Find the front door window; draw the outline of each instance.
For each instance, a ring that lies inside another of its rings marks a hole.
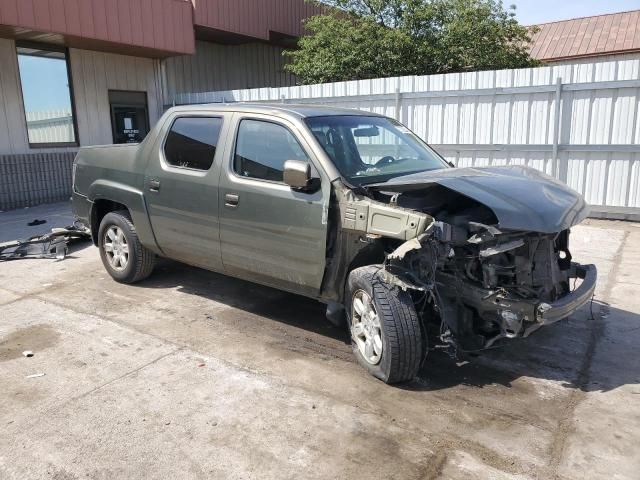
[[[284,163],[288,160],[301,160],[310,162],[309,158],[290,130],[279,124],[258,120],[246,119],[241,121],[238,131],[234,161],[234,171],[240,176],[276,182],[283,182]]]

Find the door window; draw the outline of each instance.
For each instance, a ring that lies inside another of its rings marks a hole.
[[[239,176],[278,182],[283,182],[284,163],[288,160],[296,160],[311,161],[295,137],[287,128],[274,123],[256,120],[242,120],[239,127],[238,131],[234,161],[234,170]]]
[[[208,170],[213,163],[222,125],[222,118],[216,117],[180,117],[175,120],[167,137],[164,148],[166,161],[172,166],[202,170]]]

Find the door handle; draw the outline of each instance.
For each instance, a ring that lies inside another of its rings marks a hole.
[[[237,194],[233,194],[227,193],[224,198],[225,198],[225,206],[234,208],[238,206],[239,201],[239,197]]]
[[[149,181],[149,188],[151,191],[158,192],[160,188],[160,181],[155,179],[153,179]]]

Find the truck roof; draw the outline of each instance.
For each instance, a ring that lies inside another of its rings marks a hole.
[[[173,107],[171,111],[189,111],[200,110],[241,112],[246,113],[260,113],[281,116],[293,115],[302,118],[325,116],[333,116],[340,115],[347,116],[351,115],[368,116],[382,116],[375,113],[358,110],[310,104],[268,103],[254,103],[236,102],[234,103],[221,103],[195,104]]]

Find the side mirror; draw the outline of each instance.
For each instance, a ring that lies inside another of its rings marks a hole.
[[[311,166],[308,162],[299,160],[288,160],[284,162],[283,182],[294,189],[304,189],[309,186],[311,179]]]

